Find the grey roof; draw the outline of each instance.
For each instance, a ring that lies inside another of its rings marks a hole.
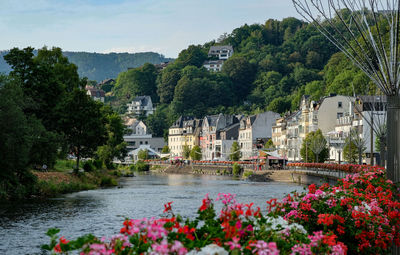
[[[209,51],[208,54],[215,54],[219,52],[217,51],[226,50],[233,51],[233,47],[230,45],[223,45],[221,46],[211,46]]]
[[[218,118],[221,116],[219,115],[208,115],[210,116],[206,116],[207,120],[208,120],[209,126],[216,126]]]
[[[230,130],[240,125],[241,124],[237,122],[237,123],[230,125],[222,129],[221,128],[221,132],[225,132]]]
[[[172,124],[171,128],[182,128],[184,124],[184,122],[191,120],[194,120],[195,118],[191,116],[181,116]]]
[[[115,82],[115,80],[110,78],[108,79],[106,79],[97,84],[97,86],[101,86],[108,83],[113,82]]]
[[[147,105],[150,100],[151,100],[150,96],[136,96],[133,100],[133,102],[140,102],[142,106],[143,105]]]

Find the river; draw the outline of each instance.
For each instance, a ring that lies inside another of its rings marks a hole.
[[[57,198],[39,201],[29,201],[5,204],[0,205],[0,254],[47,254],[40,250],[40,245],[48,243],[49,239],[45,234],[48,228],[55,227],[61,229],[60,234],[67,238],[74,238],[91,232],[97,236],[110,236],[119,232],[123,221],[127,217],[131,218],[156,217],[161,217],[166,202],[173,201],[172,207],[175,214],[179,214],[185,217],[195,216],[197,210],[205,194],[209,193],[210,197],[215,199],[219,193],[229,193],[236,194],[238,202],[248,203],[253,202],[265,211],[266,201],[272,198],[280,198],[294,190],[302,191],[303,187],[296,184],[274,182],[258,183],[232,179],[228,177],[220,176],[164,175],[140,175],[133,178],[122,178],[118,188],[92,190],[79,192],[66,195]],[[222,208],[217,201],[217,209]]]

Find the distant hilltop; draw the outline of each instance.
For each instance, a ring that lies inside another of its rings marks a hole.
[[[129,68],[133,68],[141,66],[146,63],[158,64],[174,60],[170,58],[166,58],[161,54],[153,52],[133,53],[109,53],[105,54],[101,53],[77,52],[70,52],[66,51],[62,53],[69,59],[69,61],[78,66],[78,72],[81,77],[86,77],[90,80],[94,80],[99,82],[108,78],[116,78],[120,72],[125,71]],[[9,73],[11,70],[10,66],[4,61],[3,56],[9,52],[7,51],[0,51],[0,73]]]

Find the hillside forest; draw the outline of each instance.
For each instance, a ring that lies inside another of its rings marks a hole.
[[[109,102],[116,111],[122,114],[126,112],[126,104],[136,95],[149,95],[157,105],[156,113],[148,117],[140,116],[149,127],[153,135],[165,137],[169,126],[180,115],[189,115],[200,117],[209,114],[225,113],[230,114],[252,114],[269,110],[283,114],[297,109],[302,95],[310,95],[314,101],[332,93],[346,95],[375,93],[375,87],[366,76],[341,53],[313,26],[295,18],[287,18],[280,21],[270,19],[263,24],[244,25],[235,29],[229,34],[222,35],[216,40],[200,45],[192,45],[181,51],[177,59],[162,70],[158,70],[154,65],[148,64],[120,73],[110,95]],[[208,49],[214,45],[232,45],[235,53],[224,64],[221,72],[209,72],[202,66],[207,57]]]

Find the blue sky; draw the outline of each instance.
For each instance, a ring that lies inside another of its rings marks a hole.
[[[263,23],[269,18],[280,19],[291,16],[298,17],[290,0],[0,0],[0,50],[5,50],[14,47],[22,47],[31,46],[37,48],[44,46],[57,46],[68,51],[81,51],[105,53],[112,52],[135,52],[154,51],[163,54],[168,57],[176,57],[181,50],[192,44],[201,44],[217,38],[225,32],[229,33],[235,28],[244,24]]]

